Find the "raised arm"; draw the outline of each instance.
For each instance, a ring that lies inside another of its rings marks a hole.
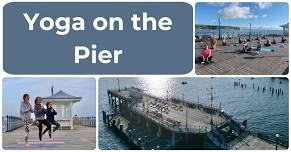
[[[56,113],[55,109],[53,109],[53,114],[56,115],[57,115],[57,111]]]

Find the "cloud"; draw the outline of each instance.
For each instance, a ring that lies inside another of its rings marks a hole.
[[[215,6],[224,6],[228,4],[227,2],[208,2],[208,4]]]
[[[258,16],[253,14],[251,11],[250,7],[240,6],[239,3],[231,3],[230,5],[223,8],[218,11],[219,15],[223,18],[230,19],[244,19],[257,18]]]
[[[263,14],[262,17],[262,18],[266,18],[267,16],[267,14]]]
[[[272,3],[268,2],[258,2],[257,4],[260,9],[267,9],[271,7],[272,5]]]

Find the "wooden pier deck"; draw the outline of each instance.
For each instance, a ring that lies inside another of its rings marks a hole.
[[[157,110],[159,109],[154,105],[162,105],[164,102],[164,106],[168,106],[169,113],[163,112],[162,111],[162,116],[163,122],[159,122],[164,124],[166,120],[174,121],[180,123],[180,129],[182,130],[186,128],[186,119],[187,121],[187,129],[186,130],[190,132],[193,131],[207,132],[211,130],[211,126],[210,121],[212,116],[213,123],[216,125],[220,125],[226,122],[226,118],[221,115],[218,114],[220,113],[215,113],[211,115],[210,113],[204,112],[202,108],[191,108],[186,106],[181,103],[177,103],[173,102],[170,98],[168,101],[161,101],[161,100],[146,94],[143,94],[143,96],[142,101],[138,102],[135,106],[134,108],[137,112],[141,113],[146,114],[147,109],[148,107],[149,113],[161,113],[161,110]],[[127,91],[122,91],[118,92],[113,92],[120,96],[125,98],[129,98],[129,92]],[[154,117],[150,117],[151,119],[155,119]],[[176,110],[180,107],[182,107],[178,110]],[[176,107],[172,107],[172,106],[172,105]]]
[[[269,48],[274,50],[274,52],[270,52],[264,51],[258,54],[254,51],[250,53],[240,53],[242,48],[241,43],[235,46],[235,42],[238,42],[237,38],[232,38],[234,39],[229,40],[229,46],[222,46],[221,40],[218,41],[218,50],[212,50],[212,63],[202,65],[195,60],[195,64],[196,74],[201,75],[280,75],[288,73],[288,68],[289,60],[288,62],[289,54],[289,43],[278,43],[281,38],[277,37],[277,44],[273,44],[269,47],[261,46],[264,48]],[[209,46],[211,41],[206,41],[202,43],[200,42],[195,42],[195,53],[196,59],[201,56],[201,52],[207,42]],[[249,44],[256,45],[256,41],[254,40]]]
[[[236,143],[232,148],[234,150],[275,150],[275,147],[276,145],[265,141],[257,137],[250,135],[249,135],[241,141]],[[278,145],[278,150],[286,150],[287,148],[280,145]]]
[[[8,150],[92,150],[96,148],[96,128],[87,127],[81,126],[75,126],[74,130],[57,130],[53,135],[53,139],[49,140],[47,132],[44,136],[42,142],[39,142],[38,135],[38,129],[36,126],[32,126],[30,131],[29,140],[30,146],[28,147],[24,147],[24,133],[25,135],[24,127],[19,128],[13,131],[5,133],[2,133],[2,145],[3,149]]]
[[[123,90],[108,90],[108,94],[109,102],[112,107],[112,111],[108,114],[103,110],[103,122],[107,123],[108,127],[113,128],[114,132],[123,139],[127,141],[137,149],[195,149],[195,147],[199,149],[262,149],[275,149],[275,142],[271,140],[256,137],[247,127],[247,120],[241,121],[234,118],[225,112],[217,108],[200,104],[197,104],[175,98],[165,99],[159,98],[142,92],[144,91],[135,88],[126,88]],[[278,145],[278,149],[287,149],[286,145]]]

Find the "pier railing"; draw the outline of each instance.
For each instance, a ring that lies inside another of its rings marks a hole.
[[[178,98],[172,98],[174,97],[168,99],[172,101],[175,103],[183,103],[189,106],[198,107],[208,109],[210,109],[216,112],[221,112],[222,109],[220,107],[212,106],[212,107],[202,103],[195,103],[185,100]],[[167,100],[164,98],[155,96],[155,95],[149,93],[143,92],[142,93],[143,95],[156,99],[160,99]],[[118,89],[112,89],[108,90],[112,93],[114,92],[118,92],[120,90]],[[120,91],[126,91],[129,89],[125,87],[123,88],[121,88]]]
[[[5,117],[2,117],[2,132],[9,132],[19,128],[25,125],[24,124],[24,123],[20,117],[6,115]]]
[[[96,127],[96,117],[95,116],[91,116],[89,117],[80,117],[80,125],[90,127]]]
[[[177,98],[172,98],[168,99],[176,103],[180,103],[180,104],[182,103],[187,106],[190,107],[195,108],[199,108],[205,110],[203,111],[208,113],[215,114],[220,114],[226,118],[228,120],[230,120],[237,125],[240,126],[242,125],[242,120],[239,120],[235,118],[231,115],[223,111],[222,111],[221,107],[212,106],[212,107],[208,105],[201,103],[197,103],[193,102],[195,103],[185,100],[184,100]],[[153,98],[159,99],[159,98],[155,96],[150,94],[144,93],[144,94]]]
[[[282,32],[269,32],[265,31],[263,32],[253,32],[252,31],[251,36],[265,36],[272,37],[270,36],[280,37],[282,36]],[[248,32],[225,32],[221,34],[225,36],[236,37],[242,37],[246,36],[245,37],[250,35],[250,33]],[[199,31],[201,32],[197,32],[196,31],[195,36],[207,37],[214,36],[214,35],[218,36],[218,33],[213,31]],[[285,33],[284,36],[289,36],[289,34],[287,33]]]
[[[278,144],[284,147],[288,147],[289,143],[288,140],[286,140],[281,137],[278,138],[278,140],[274,134],[272,134],[256,130],[252,130],[254,129],[250,130],[250,134],[261,139],[263,139],[263,140],[268,142],[274,145],[277,144]]]
[[[193,108],[198,108],[203,110],[204,112],[212,114],[219,114],[226,118],[227,120],[231,121],[238,126],[240,126],[242,125],[242,121],[234,118],[233,116],[223,111],[222,111],[221,107],[211,106],[201,103],[197,103],[177,98],[172,98],[174,97],[167,99],[174,103],[179,104],[177,103]],[[203,133],[207,132],[207,127],[206,129],[202,129],[201,130],[202,126],[192,126],[190,129],[190,126],[179,126],[181,127],[174,126],[170,126],[170,128],[176,130],[176,131],[189,132],[199,132]],[[157,99],[158,100],[162,99],[163,100],[167,100],[164,98],[158,97],[152,94],[144,92],[142,92],[142,94],[151,98]],[[125,87],[124,88],[118,89],[113,89],[107,90],[111,93],[113,93],[116,95],[114,92],[125,91],[126,91],[129,89]],[[165,123],[159,119],[158,119],[154,117],[150,117],[157,121],[157,123]],[[135,112],[139,112],[141,114],[145,116],[147,114],[141,111],[135,110]],[[167,127],[166,124],[165,127]]]
[[[138,110],[131,109],[131,111],[132,111],[141,115],[145,117],[147,117],[151,118],[151,120],[158,124],[162,125],[165,129],[166,128],[170,130],[173,130],[177,132],[200,133],[206,133],[208,129],[202,126],[196,126],[188,125],[190,126],[182,125],[178,125],[170,123],[169,118],[166,119],[153,114],[154,113],[148,113]]]

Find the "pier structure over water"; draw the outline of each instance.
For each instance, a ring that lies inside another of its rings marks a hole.
[[[193,103],[183,100],[175,98],[171,98],[165,99],[156,97],[145,93],[141,90],[136,88],[126,88],[123,90],[108,90],[108,102],[112,105],[112,110],[108,112],[103,111],[103,120],[117,135],[123,139],[133,147],[137,149],[256,149],[256,147],[253,143],[259,144],[261,148],[274,149],[274,143],[270,143],[251,135],[247,125],[247,120],[241,121],[237,120],[225,112],[220,108],[209,106],[199,103]]]
[[[200,103],[191,103],[191,102],[175,98],[170,98],[164,99],[148,94],[137,88],[126,88],[123,90],[118,89],[114,90],[107,90],[108,96],[108,101],[112,107],[112,110],[108,112],[103,111],[103,120],[119,137],[123,139],[134,149],[258,149],[275,149],[275,143],[265,141],[258,137],[252,135],[247,125],[247,120],[241,121],[237,120],[220,108],[205,105]],[[285,147],[277,144],[278,149],[285,149]]]

